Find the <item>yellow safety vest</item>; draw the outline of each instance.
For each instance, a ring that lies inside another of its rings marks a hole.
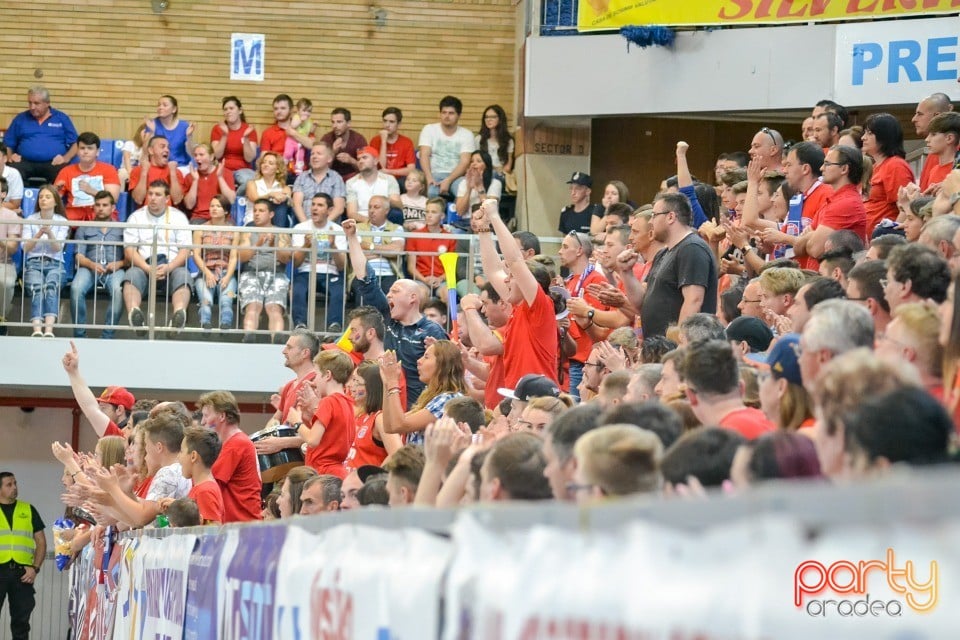
[[[0,509],[0,564],[7,563],[13,561],[19,564],[29,566],[33,565],[36,545],[34,538],[31,504],[17,500],[14,510],[12,524],[8,522],[5,514]]]

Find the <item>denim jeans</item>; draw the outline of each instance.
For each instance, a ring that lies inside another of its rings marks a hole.
[[[319,272],[316,276],[316,292],[326,294],[326,325],[337,323],[343,325],[344,283],[344,274],[333,275]],[[308,298],[310,273],[297,271],[294,275],[292,317],[294,326],[307,323],[309,304]],[[322,331],[326,327],[321,323],[317,323],[317,329]]]
[[[449,192],[450,196],[455,198],[460,184],[465,177],[461,176],[453,181],[450,187]],[[438,187],[433,185],[428,185],[428,195],[429,198],[439,197],[441,195]],[[441,182],[449,176],[449,173],[438,174],[434,172],[433,177],[438,183]]]
[[[108,326],[116,326],[122,315],[123,304],[122,289],[124,278],[124,273],[123,269],[97,277],[89,268],[79,267],[71,284],[70,297],[70,307],[74,324],[81,325],[86,324],[87,319],[86,302],[86,297],[91,289],[102,283],[106,290],[106,294],[96,294],[95,299],[95,307],[97,300],[109,296],[109,302],[105,322]],[[81,338],[86,336],[86,328],[74,328],[74,336]],[[108,339],[113,337],[114,329],[104,329],[102,337]]]
[[[569,383],[570,393],[578,403],[580,401],[579,390],[578,388],[583,378],[583,373],[584,363],[578,361],[570,360],[569,363]]]
[[[201,326],[212,323],[212,306],[216,298],[219,305],[219,327],[225,329],[234,328],[234,306],[237,296],[237,277],[231,278],[226,290],[221,289],[219,281],[212,287],[207,286],[203,273],[199,273],[193,284],[199,300],[199,314]]]
[[[24,271],[24,289],[31,294],[31,320],[41,319],[47,316],[58,316],[60,287],[64,277],[64,262],[44,257],[36,257],[27,259]]]

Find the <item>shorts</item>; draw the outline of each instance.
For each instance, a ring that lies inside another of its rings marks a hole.
[[[275,304],[286,310],[287,305],[289,286],[289,281],[284,275],[271,272],[244,272],[240,273],[239,286],[240,304],[241,310],[251,303],[260,303],[264,305]]]
[[[184,267],[179,267],[167,273],[166,278],[157,281],[157,291],[173,293],[183,287],[190,286],[192,280],[188,270]],[[142,297],[147,294],[149,283],[149,277],[141,268],[133,266],[126,270],[124,277],[124,282],[128,282],[138,289]],[[165,257],[158,257],[158,264],[166,264]]]

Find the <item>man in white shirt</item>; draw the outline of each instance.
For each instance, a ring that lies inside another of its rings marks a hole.
[[[398,182],[393,176],[378,170],[379,151],[372,146],[368,146],[358,152],[357,162],[359,173],[346,182],[346,206],[347,216],[359,222],[364,222],[368,220],[368,211],[370,198],[375,195],[383,196],[388,198],[390,207],[401,210],[402,206]]]
[[[440,195],[456,194],[460,180],[467,170],[472,152],[476,149],[473,134],[465,128],[458,126],[459,117],[462,112],[462,103],[457,97],[446,96],[439,102],[440,114],[440,122],[426,125],[422,129],[419,140],[420,163],[427,180],[429,197],[436,197]]]
[[[333,197],[321,192],[313,196],[310,207],[310,220],[295,225],[292,239],[294,272],[292,317],[295,327],[306,327],[310,300],[308,300],[310,271],[316,271],[316,291],[326,293],[326,323],[317,323],[318,327],[326,326],[328,331],[337,332],[342,331],[344,290],[344,269],[346,260],[347,242],[340,225],[329,220],[329,215],[333,209]],[[316,262],[312,265],[310,259],[311,245],[316,245]]]
[[[169,187],[165,182],[157,180],[149,184],[145,206],[132,213],[127,221],[127,225],[152,225],[148,228],[125,228],[124,233],[125,255],[131,266],[125,273],[123,295],[130,326],[136,328],[143,327],[145,323],[144,313],[140,308],[141,301],[149,286],[149,273],[157,278],[157,291],[166,291],[171,297],[173,314],[170,324],[175,331],[182,329],[186,322],[186,309],[190,299],[190,275],[185,266],[191,250],[189,246],[192,241],[188,219],[184,213],[168,205]],[[152,265],[154,255],[153,244],[156,239],[156,266]],[[139,336],[144,335],[143,331],[137,330]]]
[[[381,290],[386,293],[397,279],[398,274],[396,257],[404,252],[405,240],[400,226],[387,220],[389,205],[387,198],[380,196],[371,196],[369,206],[369,221],[357,224],[357,232],[397,232],[392,236],[369,236],[361,239],[361,247],[367,258],[367,277],[376,277],[380,283]],[[358,305],[370,304],[359,291],[355,291]]]
[[[0,177],[3,177],[7,182],[6,196],[0,202],[4,208],[19,212],[23,193],[23,182],[22,177],[18,170],[7,165],[7,146],[0,140]]]

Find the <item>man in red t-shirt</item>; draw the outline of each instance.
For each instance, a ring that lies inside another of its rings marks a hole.
[[[289,416],[292,425],[307,444],[306,464],[316,469],[319,474],[330,474],[342,479],[346,477],[348,471],[344,464],[356,435],[354,403],[353,399],[345,393],[344,386],[352,374],[354,367],[352,359],[344,352],[336,350],[327,350],[317,356],[314,361],[317,371],[316,377],[311,386],[317,400],[316,409],[312,410],[309,390],[305,395],[304,401],[290,411]]]
[[[832,192],[832,188],[822,182],[821,175],[825,156],[821,147],[815,142],[802,142],[792,147],[783,165],[786,180],[791,189],[798,194],[802,201],[799,226],[791,211],[780,230],[763,230],[762,235],[763,241],[772,244],[785,244],[793,247],[794,254],[803,269],[817,270],[819,265],[816,259],[806,254],[803,246],[798,247],[802,233],[811,225],[815,216]],[[791,257],[788,250],[785,257]]]
[[[953,104],[945,93],[934,93],[919,101],[914,115],[911,121],[915,126],[917,137],[925,140],[930,132],[930,125],[934,118],[941,114],[953,112]],[[938,165],[943,161],[932,152],[927,155],[920,177],[921,190],[926,190],[942,181],[933,179],[931,175],[936,169],[942,171]]]
[[[94,197],[100,191],[105,190],[111,193],[115,202],[120,195],[120,183],[117,171],[112,165],[97,160],[101,141],[97,135],[91,132],[84,132],[78,136],[78,163],[64,166],[57,175],[54,185],[64,200],[67,219],[72,220],[90,221],[94,219]]]
[[[489,281],[483,286],[479,295],[467,294],[461,301],[461,326],[466,328],[471,344],[478,349],[489,367],[484,390],[484,406],[492,410],[503,400],[497,389],[505,387],[504,348],[509,320],[513,312],[513,306],[501,298],[495,287]]]
[[[387,107],[382,113],[383,129],[369,141],[369,145],[379,150],[380,164],[383,172],[394,176],[400,181],[408,175],[410,171],[416,167],[416,157],[413,141],[409,138],[398,133],[399,124],[402,120],[402,111],[396,107]]]
[[[293,331],[283,347],[284,365],[295,373],[297,377],[284,385],[279,392],[271,397],[271,403],[277,410],[266,425],[267,429],[279,425],[290,424],[288,413],[298,404],[298,397],[304,389],[316,377],[316,370],[313,361],[320,351],[320,342],[314,334],[303,327]],[[300,436],[280,437],[273,436],[259,440],[255,443],[257,454],[272,454],[285,449],[298,448],[304,443]]]
[[[183,209],[190,210],[190,221],[206,221],[210,219],[209,209],[212,198],[217,195],[224,195],[232,205],[237,195],[233,172],[226,169],[223,163],[216,163],[213,155],[212,148],[206,143],[199,143],[194,150],[194,155],[197,166],[185,177],[185,192],[183,200]],[[230,213],[226,211],[228,219]]]
[[[531,373],[541,374],[558,383],[558,367],[559,337],[554,303],[549,295],[550,277],[545,267],[535,262],[526,262],[519,247],[499,214],[497,201],[489,198],[473,215],[474,230],[479,234],[481,254],[484,272],[503,300],[513,305],[513,312],[508,322],[504,345],[504,385],[512,389],[523,375]],[[495,233],[505,259],[499,258],[490,232],[491,228]]]
[[[259,520],[261,516],[261,501],[260,497],[262,486],[258,467],[257,452],[252,441],[239,427],[240,413],[235,397],[229,391],[214,391],[202,395],[197,403],[201,413],[201,424],[208,429],[212,429],[219,438],[221,445],[218,455],[209,470],[218,485],[222,497],[223,523]]]
[[[567,268],[569,273],[565,280],[565,286],[570,295],[566,305],[571,317],[568,334],[577,344],[577,351],[569,360],[569,392],[579,400],[578,388],[583,376],[583,368],[596,341],[605,339],[609,331],[598,326],[595,321],[594,316],[598,310],[607,311],[608,307],[604,305],[592,294],[587,291],[588,285],[598,285],[607,281],[591,260],[593,256],[593,245],[588,235],[573,230],[563,238],[558,254],[561,266]]]
[[[859,188],[863,173],[863,156],[858,148],[838,145],[829,151],[822,165],[822,181],[833,190],[814,217],[807,231],[799,238],[795,248],[799,252],[817,260],[825,253],[827,237],[835,231],[846,229],[853,231],[862,239],[867,240],[866,212]]]
[[[921,191],[935,195],[938,191],[942,182],[952,170],[957,158],[958,146],[960,146],[960,113],[950,112],[937,115],[930,121],[926,138],[928,157],[923,167],[920,179],[920,187]]]
[[[171,188],[168,201],[171,206],[178,206],[182,200],[185,190],[185,182],[183,174],[179,171],[176,161],[169,160],[170,149],[168,140],[160,136],[153,136],[143,149],[143,154],[140,160],[140,164],[132,169],[128,183],[131,196],[138,206],[144,205],[149,185],[158,180],[165,182]]]
[[[745,407],[742,398],[743,388],[741,383],[737,358],[729,341],[723,340],[709,340],[688,345],[681,365],[683,378],[686,384],[685,394],[693,412],[701,423],[708,426],[718,426],[736,431],[750,440],[776,428],[759,409]]]
[[[124,436],[121,427],[127,424],[128,416],[135,402],[134,396],[124,387],[112,386],[105,388],[100,397],[95,397],[79,372],[79,353],[75,343],[71,340],[70,349],[62,358],[62,365],[68,376],[74,396],[82,412],[100,438],[108,436]]]

